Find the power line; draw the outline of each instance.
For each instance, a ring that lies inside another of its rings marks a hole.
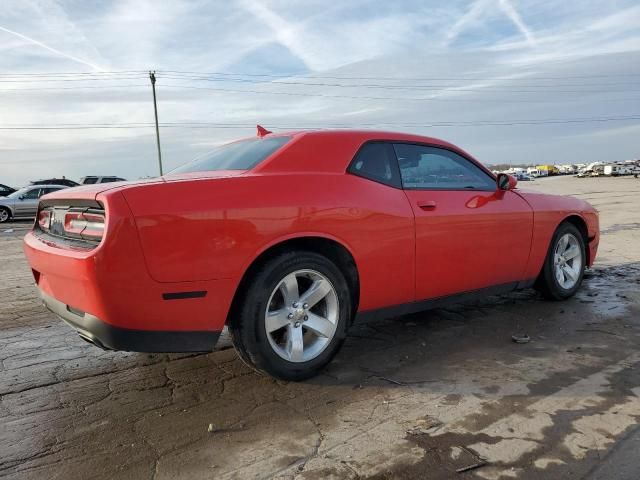
[[[497,99],[477,98],[456,99],[450,98],[424,97],[410,97],[368,96],[360,96],[337,94],[309,93],[310,92],[281,92],[245,89],[238,89],[214,87],[206,87],[187,85],[166,84],[163,86],[172,88],[205,90],[232,93],[245,93],[267,95],[274,95],[300,97],[313,97],[343,99],[376,100],[409,101],[414,101],[457,102],[465,103],[470,102],[488,102],[495,103]],[[536,100],[500,99],[500,103],[540,103]],[[628,94],[629,92],[619,91],[621,92],[601,92],[604,93],[623,93]],[[485,93],[502,93],[493,91]]]
[[[293,77],[341,80],[405,80],[416,81],[447,80],[459,80],[463,81],[470,80],[508,80],[514,78],[504,77],[472,77],[468,76],[452,77],[391,77],[369,76],[325,76],[321,75],[296,73],[279,75],[273,74],[241,73],[219,72],[201,72],[168,70],[157,70],[161,73],[189,74],[205,76],[210,76],[217,75],[221,76],[252,77],[281,78],[289,78]],[[612,74],[602,74],[542,77],[536,76],[535,79],[548,80],[587,78],[601,78],[627,76],[640,76],[640,72]]]
[[[128,76],[84,78],[59,78],[57,77],[53,79],[5,79],[0,76],[0,83],[40,83],[73,82],[103,81],[115,81],[148,78],[144,75],[137,75],[135,76]]]
[[[495,77],[479,76],[435,77],[410,77],[396,76],[392,77],[378,76],[354,76],[320,75],[312,73],[297,72],[278,74],[231,72],[206,72],[171,70],[156,70],[160,73],[182,74],[200,76],[216,76],[278,78],[297,78],[343,80],[380,80],[403,81],[430,81],[434,80],[463,81],[473,80],[477,81],[498,80],[518,80],[519,78],[500,76]],[[40,77],[63,76],[84,76],[88,77],[109,76],[127,74],[146,74],[147,70],[122,70],[120,71],[96,72],[50,72],[0,73],[0,77]],[[634,77],[640,76],[640,72],[627,72],[623,73],[554,76],[535,76],[534,80],[553,80],[576,79]],[[535,72],[523,72],[527,74],[535,75]]]
[[[548,85],[518,85],[490,86],[474,88],[470,88],[453,85],[412,85],[382,84],[348,84],[340,83],[285,81],[276,80],[270,81],[246,79],[236,79],[180,76],[172,75],[165,75],[161,78],[184,80],[219,82],[244,83],[266,85],[309,86],[336,87],[345,88],[366,88],[390,90],[431,90],[438,91],[443,90],[466,91],[474,92],[483,91],[487,91],[487,89],[499,89],[501,93],[507,89],[511,89],[505,93],[522,93],[531,92],[540,93],[541,91],[548,92],[549,87],[597,87],[597,84],[570,84]],[[602,90],[589,90],[581,89],[579,90],[552,90],[563,93],[572,93],[599,92]],[[613,83],[605,84],[602,86],[639,86],[635,82],[633,83]],[[522,87],[535,88],[535,90],[512,90],[515,88],[524,88]]]
[[[194,81],[242,83],[270,85],[305,86],[314,86],[348,88],[360,88],[394,90],[407,90],[411,91],[420,90],[448,90],[478,92],[490,91],[497,88],[501,93],[530,93],[549,92],[551,88],[560,93],[601,93],[600,89],[592,90],[581,88],[577,90],[555,90],[556,88],[573,87],[599,87],[622,86],[637,86],[636,82],[591,83],[587,84],[583,83],[496,85],[490,85],[473,88],[448,84],[444,85],[419,85],[344,83],[314,82],[271,80],[262,80],[239,78],[200,76],[181,74],[166,74],[163,78]],[[88,77],[84,76],[77,78],[68,77],[18,79],[14,78],[0,77],[0,83],[41,83],[103,81],[135,80],[145,78],[144,74],[140,73],[135,75],[127,74]],[[513,81],[518,79],[492,79],[501,81],[506,80]],[[306,76],[301,80],[308,80]],[[613,90],[607,89],[607,93]]]
[[[492,126],[541,125],[576,123],[592,123],[616,121],[631,121],[640,120],[640,113],[639,115],[575,118],[541,119],[504,120],[447,121],[418,123],[408,122],[402,122],[394,123],[390,122],[343,124],[329,124],[310,126],[304,126],[270,125],[270,128],[282,130],[350,129],[364,127],[413,127],[418,128],[441,127],[469,127]],[[155,123],[140,123],[108,124],[72,124],[50,125],[39,124],[27,125],[0,125],[0,130],[77,130],[100,129],[124,129],[153,128]],[[162,128],[235,128],[239,129],[254,128],[254,124],[203,122],[169,122],[158,124]]]

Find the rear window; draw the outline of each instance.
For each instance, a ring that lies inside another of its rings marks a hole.
[[[289,141],[290,137],[282,136],[277,137],[261,138],[240,141],[220,146],[212,151],[170,172],[171,173],[186,173],[206,171],[227,170],[247,170],[253,168]]]

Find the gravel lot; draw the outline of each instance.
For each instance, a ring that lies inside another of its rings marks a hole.
[[[0,226],[0,478],[192,478],[304,478],[431,478],[613,478],[636,472],[636,425],[640,415],[640,180],[631,178],[578,178],[558,177],[520,185],[524,188],[575,195],[591,201],[601,212],[602,237],[599,258],[576,298],[560,303],[544,302],[531,290],[425,313],[356,325],[339,356],[320,377],[301,383],[281,382],[255,374],[243,365],[225,340],[218,351],[207,355],[156,355],[102,351],[86,343],[39,304],[20,240],[31,224],[27,221]],[[529,344],[514,344],[510,337],[525,332],[533,338]]]

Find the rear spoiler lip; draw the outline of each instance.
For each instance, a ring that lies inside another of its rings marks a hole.
[[[98,201],[94,199],[80,198],[70,198],[66,199],[56,198],[50,199],[44,199],[39,202],[38,211],[44,207],[60,207],[62,206],[71,208],[74,207],[86,207],[95,208],[99,209],[104,210],[103,204]]]

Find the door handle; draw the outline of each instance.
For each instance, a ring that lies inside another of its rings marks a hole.
[[[430,201],[418,201],[417,204],[421,209],[426,210],[433,210],[437,207],[437,202],[432,200],[428,200]]]

